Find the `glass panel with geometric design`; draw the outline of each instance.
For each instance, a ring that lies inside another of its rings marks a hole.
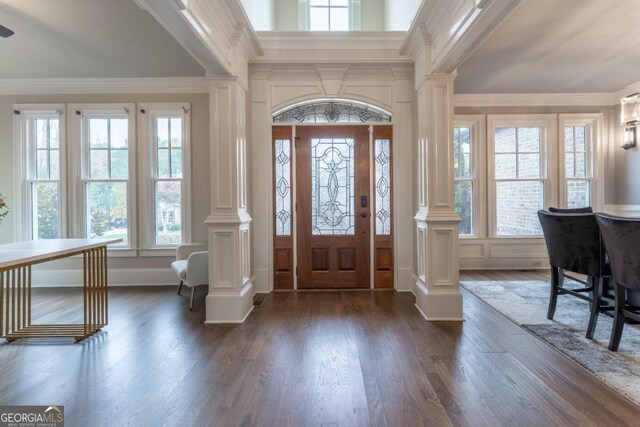
[[[277,236],[291,236],[291,222],[292,218],[291,203],[291,141],[288,139],[277,139],[275,142],[275,155],[274,159],[275,177],[275,195],[276,201],[275,227]]]
[[[455,207],[457,213],[461,219],[459,230],[460,235],[473,235],[473,191],[471,141],[471,127],[454,127],[454,179],[455,183],[454,187]]]
[[[375,139],[375,205],[376,211],[375,215],[376,221],[376,235],[391,235],[391,172],[390,167],[391,163],[390,142],[388,139]]]
[[[61,223],[60,178],[60,144],[59,118],[34,118],[34,140],[32,161],[35,165],[30,186],[31,198],[31,212],[32,216],[31,227],[33,239],[49,239],[61,237]]]
[[[311,142],[312,210],[312,235],[355,235],[354,193],[355,189],[354,182],[355,167],[354,148],[354,139],[336,138],[326,138],[318,139],[312,138]]]
[[[273,123],[287,123],[291,124],[300,123],[387,123],[391,122],[391,115],[379,109],[367,105],[350,102],[333,101],[321,101],[303,105],[299,105],[273,116]]]

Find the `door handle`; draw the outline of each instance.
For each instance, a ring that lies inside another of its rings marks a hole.
[[[360,218],[365,218],[366,220],[367,216],[367,213],[362,212],[360,216],[362,217]]]

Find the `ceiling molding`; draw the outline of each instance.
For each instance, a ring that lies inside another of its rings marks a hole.
[[[640,82],[637,82],[622,89],[614,94],[615,98],[615,104],[620,104],[620,102],[621,98],[625,97],[634,93],[640,92]]]
[[[266,50],[301,49],[346,50],[358,49],[361,50],[390,50],[399,51],[405,36],[407,32],[401,31],[370,31],[336,32],[311,32],[289,31],[279,31],[274,32],[258,32],[257,35],[262,47]],[[331,49],[326,47],[331,45]]]
[[[619,102],[614,93],[533,93],[529,94],[454,94],[454,107],[500,107],[533,106],[612,106]]]
[[[128,94],[133,93],[138,94],[151,93],[155,94],[172,93],[209,93],[209,79],[202,77],[179,77],[177,78],[55,78],[31,79],[0,79],[0,95],[36,95],[59,94]]]

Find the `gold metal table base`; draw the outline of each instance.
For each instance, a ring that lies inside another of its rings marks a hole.
[[[107,245],[95,248],[82,250],[59,257],[54,257],[41,261],[16,265],[0,270],[0,336],[11,342],[18,338],[51,337],[73,337],[79,341],[101,330],[108,322]],[[83,287],[83,324],[33,324],[31,306],[32,300],[31,265],[79,254],[83,255],[84,282]]]

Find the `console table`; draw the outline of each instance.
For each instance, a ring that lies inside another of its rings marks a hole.
[[[97,332],[108,323],[107,245],[121,242],[122,239],[101,240],[95,239],[51,239],[19,242],[0,245],[0,336],[11,342],[18,338],[47,337],[73,337],[79,341]],[[32,266],[54,260],[71,257],[82,254],[83,262],[83,279],[84,296],[83,301],[84,315],[82,324],[33,324],[31,308],[32,284]]]

